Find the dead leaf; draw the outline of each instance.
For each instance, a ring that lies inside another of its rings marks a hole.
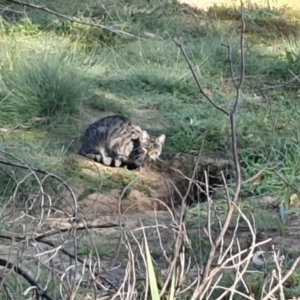
[[[300,196],[297,194],[292,194],[290,197],[290,203],[289,203],[291,207],[300,207]]]
[[[212,100],[213,99],[213,95],[211,91],[205,88],[204,87],[203,92],[206,96]]]
[[[262,174],[261,176],[257,176],[252,182],[252,186],[253,184],[255,186],[260,184],[263,179],[263,178]]]

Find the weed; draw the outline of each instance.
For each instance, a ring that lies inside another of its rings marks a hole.
[[[99,244],[95,245],[95,247],[91,245],[81,245],[83,246],[79,247],[78,252],[79,255],[83,255],[87,256],[91,254],[96,255],[96,253],[93,253],[96,251],[100,258],[108,257],[111,256],[112,250],[108,245],[104,244]]]
[[[3,71],[2,79],[4,86],[5,95],[1,106],[1,120],[7,124],[26,123],[34,117],[39,117],[46,120],[46,123],[50,123],[52,119],[62,115],[66,116],[76,114],[80,105],[86,98],[88,87],[83,74],[67,63],[62,56],[60,57],[37,57],[15,62],[12,70],[7,70]]]

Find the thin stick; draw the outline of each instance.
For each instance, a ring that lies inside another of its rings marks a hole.
[[[31,286],[35,286],[37,290],[38,295],[42,298],[44,298],[48,300],[54,300],[54,298],[53,298],[46,293],[46,292],[37,281],[33,278],[26,272],[21,268],[11,263],[4,259],[0,258],[0,266],[2,266],[8,269],[12,269],[18,274],[24,278]]]
[[[16,0],[6,0],[9,2],[17,4],[24,6],[30,7],[34,9],[40,10],[67,20],[73,23],[76,23],[89,26],[91,27],[95,27],[99,28],[118,34],[120,34],[134,38],[138,38],[138,37],[130,33],[120,30],[116,29],[113,27],[109,27],[104,25],[93,23],[83,21],[60,13],[50,9],[44,5],[29,3],[23,2]]]

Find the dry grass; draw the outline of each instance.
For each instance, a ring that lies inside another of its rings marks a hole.
[[[246,5],[250,4],[268,8],[276,8],[289,7],[294,9],[295,10],[299,10],[300,8],[300,2],[297,0],[261,0],[251,1],[247,0],[249,1],[243,1]],[[240,0],[186,0],[179,0],[180,3],[185,3],[192,6],[204,9],[208,9],[210,7],[214,5],[223,5],[227,7],[230,6],[237,6],[237,8],[240,4]]]

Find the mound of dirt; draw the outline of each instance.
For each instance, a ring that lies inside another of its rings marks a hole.
[[[154,191],[153,191],[156,195],[152,198],[149,197],[142,192],[137,190],[132,190],[129,195],[121,199],[121,191],[117,190],[113,190],[108,193],[95,193],[90,195],[84,199],[80,201],[79,206],[81,212],[87,217],[91,216],[98,217],[104,214],[106,215],[110,214],[111,215],[120,213],[123,214],[127,214],[157,210],[157,211],[166,210],[166,207],[160,202],[165,195],[160,195]]]
[[[168,198],[168,185],[169,179],[167,175],[162,173],[150,166],[146,166],[139,171],[131,171],[121,168],[108,167],[76,155],[76,157],[73,157],[80,166],[82,173],[92,177],[102,176],[104,174],[108,177],[118,181],[123,182],[125,178],[133,178],[124,189],[113,189],[108,192],[101,191],[92,193],[87,195],[78,202],[78,206],[79,212],[83,214],[86,218],[98,218],[101,216],[120,214],[130,214],[151,211],[167,211],[166,203]],[[72,199],[65,198],[64,211],[71,213],[74,208]],[[140,186],[135,182],[141,182],[148,188],[144,191]],[[80,188],[76,187],[77,193],[75,194],[80,194]]]
[[[70,158],[77,163],[82,173],[92,178],[102,178],[107,182],[115,182],[120,183],[121,188],[117,188],[113,187],[109,192],[96,187],[89,193],[83,193],[84,187],[74,187],[78,195],[84,195],[78,203],[79,210],[85,217],[98,218],[99,216],[132,214],[150,211],[165,211],[172,200],[174,205],[181,203],[181,198],[186,192],[192,172],[198,158],[196,156],[182,157],[168,161],[167,160],[161,165],[155,164],[141,168],[140,170],[130,171],[123,168],[117,168],[105,166],[77,155]],[[199,171],[202,175],[196,176],[196,180],[204,181],[203,174],[203,170],[207,170],[210,185],[214,185],[214,181],[218,182],[219,178],[215,179],[214,176],[220,177],[220,170],[224,171],[228,168],[229,162],[224,159],[213,160],[201,156],[199,167]],[[72,205],[73,201],[66,199],[64,210],[71,213],[73,209]],[[198,191],[197,185],[190,190],[191,204],[197,197],[193,196],[194,188],[197,195]],[[94,185],[91,181],[90,185]]]

